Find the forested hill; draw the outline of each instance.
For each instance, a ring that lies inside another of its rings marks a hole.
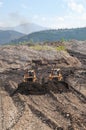
[[[25,34],[15,31],[11,30],[0,30],[0,45],[8,43],[12,40],[17,39],[25,35]]]
[[[40,42],[51,41],[64,40],[62,39],[67,40],[75,39],[78,40],[86,40],[86,26],[85,28],[81,28],[71,29],[64,29],[52,30],[48,30],[36,32],[32,33],[28,35],[26,35],[16,40],[11,41],[15,43],[28,42],[28,41],[35,42]]]

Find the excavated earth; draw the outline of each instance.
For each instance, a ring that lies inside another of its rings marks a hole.
[[[80,52],[78,48],[72,49],[72,47],[67,44],[67,46],[68,52],[61,51],[59,52],[53,49],[47,50],[35,50],[26,45],[14,46],[1,46],[0,49],[0,130],[86,130],[86,65],[86,55],[85,51],[81,51],[85,53],[84,54]],[[38,82],[31,85],[32,86],[26,84],[25,87],[32,87],[32,91],[19,91],[21,90],[16,91],[19,86],[21,85],[23,78],[24,73],[24,69],[26,68],[25,64],[28,64],[28,67],[31,68],[35,69],[37,75],[38,81]],[[56,67],[60,67],[64,78],[65,83],[58,83],[55,81],[48,81],[48,78],[51,68],[55,66]],[[82,44],[83,46],[83,41]],[[85,45],[84,48],[86,47]]]

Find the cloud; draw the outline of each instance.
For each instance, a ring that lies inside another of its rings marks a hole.
[[[37,14],[35,14],[34,16],[33,14],[32,20],[39,21],[40,23],[40,21],[45,23],[46,21],[46,17],[45,16],[41,16]]]
[[[20,6],[25,9],[27,9],[27,5],[23,4]]]
[[[85,10],[84,6],[86,2],[86,0],[63,0],[64,2],[64,8],[66,13],[61,14],[63,13],[58,14],[60,15],[50,17],[49,15],[48,18],[45,14],[45,16],[35,15],[33,20],[33,22],[36,21],[34,22],[42,26],[47,27],[58,29],[59,28],[72,28],[81,27],[85,27],[86,25],[86,8]]]
[[[42,14],[38,12],[35,12],[34,14],[30,11],[28,11],[32,13],[31,17],[28,12],[28,16],[24,15],[24,13],[21,13],[17,11],[13,12],[10,13],[7,20],[3,20],[1,24],[0,22],[0,25],[5,26],[9,25],[10,26],[19,25],[17,24],[32,23],[30,22],[38,24],[45,27],[48,27],[56,29],[61,28],[69,28],[78,27],[82,27],[86,26],[86,8],[85,10],[84,6],[86,2],[86,0],[63,0],[64,2],[63,10],[61,9],[61,11],[63,11],[65,12],[61,13],[60,12],[59,13],[60,9],[57,14],[55,17],[55,14],[51,16],[52,15]],[[22,8],[27,8],[27,6],[29,5],[23,4],[22,3]],[[30,10],[31,8],[30,6],[28,9]],[[25,1],[21,2],[24,3],[24,2]],[[3,4],[2,2],[1,6]]]
[[[39,16],[35,21],[35,23],[36,23],[42,26],[54,29],[63,28],[70,28],[85,27],[86,25],[86,13],[84,13],[81,15],[78,14],[78,15],[75,13],[70,13],[63,16],[58,17],[60,16],[47,17],[43,17],[46,18],[45,21],[42,20],[43,16]]]
[[[4,23],[0,21],[0,27],[4,27],[6,25]]]
[[[46,18],[44,17],[43,17],[40,19],[44,22],[46,22]]]
[[[9,14],[9,17],[12,22],[19,24],[24,24],[29,22],[27,18],[23,15],[16,11],[17,12],[13,12]]]
[[[0,2],[0,7],[2,7],[3,3],[4,2]]]
[[[57,21],[62,21],[63,23],[64,19],[65,18],[61,17],[56,18],[59,20]]]
[[[33,17],[34,21],[35,20],[39,18],[39,15],[35,14]]]
[[[71,0],[69,1],[68,2],[68,6],[71,10],[76,12],[81,13],[85,10],[84,5],[80,3],[75,2],[77,1]]]

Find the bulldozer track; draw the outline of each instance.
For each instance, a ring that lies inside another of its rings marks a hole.
[[[35,103],[34,101],[34,97],[30,95],[27,97],[31,100],[32,104],[35,104],[36,106],[35,108],[34,105],[29,105],[31,104],[27,103],[28,106],[35,115],[44,123],[54,130],[58,130],[59,128],[58,124],[55,122],[53,122],[52,118],[50,118],[46,117],[46,116],[40,108],[40,111],[37,107],[36,101]],[[57,111],[62,117],[63,115],[64,120],[65,118],[67,122],[70,122],[70,125],[73,130],[73,125],[72,127],[73,123],[71,122],[72,118],[71,120],[72,117],[71,114],[64,110],[63,105],[63,104],[58,101],[56,97],[51,93],[53,92],[50,92],[48,96],[49,98],[53,99],[53,104],[55,107],[55,111]],[[24,96],[26,102],[26,100],[27,100]],[[63,130],[63,127],[61,127],[62,129]],[[69,114],[69,116],[66,115]],[[50,111],[50,108],[49,109]]]
[[[86,96],[85,96],[80,92],[73,87],[71,86],[69,87],[72,93],[76,95],[77,95],[77,97],[82,101],[80,102],[86,103]]]
[[[18,94],[16,94],[10,97],[12,98],[14,104],[16,107],[18,111],[17,118],[16,116],[11,126],[5,130],[11,130],[19,121],[23,114],[25,110],[25,104],[24,103],[20,98]],[[6,91],[7,91],[9,95],[11,95],[11,91],[14,91],[12,90],[11,89],[8,83],[9,82],[5,82],[4,87]],[[4,120],[4,119],[3,118],[3,120]]]
[[[86,129],[85,124],[80,125],[81,120],[82,119],[78,119],[80,118],[74,116],[74,114],[72,117],[71,113],[68,113],[64,108],[63,104],[57,100],[57,99],[53,94],[51,91],[48,93],[48,97],[52,99],[53,103],[53,104],[55,107],[55,111],[56,111],[65,119],[69,122],[70,122],[70,127],[71,125],[72,130],[74,130],[73,125],[76,124],[81,126],[78,127],[82,127],[82,125],[83,125]],[[32,102],[32,105],[31,105],[27,102],[27,98],[25,98],[25,96],[21,95],[23,96],[25,100],[25,102],[31,110],[33,113],[34,114],[39,118],[40,118],[41,121],[54,130],[58,130],[59,127],[57,123],[52,120],[51,118],[47,117],[46,116],[42,111],[40,108],[40,110],[36,107],[35,108],[33,104],[35,104],[37,106],[39,104],[36,104],[35,100],[33,95],[27,95],[28,99]],[[18,114],[14,121],[14,123],[6,130],[10,130],[18,123],[22,116],[24,112],[25,106],[24,102],[20,99],[18,94],[19,93],[15,94],[12,98],[16,107],[18,108]],[[78,100],[85,102],[85,98],[86,99],[84,95],[83,97],[81,93],[80,93],[72,87],[70,87],[71,91],[71,93],[72,93],[80,99]],[[64,93],[62,93],[60,94],[64,96]],[[69,116],[66,115],[68,114]],[[83,130],[85,130],[84,128]]]
[[[4,117],[3,108],[2,99],[2,95],[0,92],[0,126],[2,130],[3,130],[5,126],[4,125]],[[1,89],[0,91],[1,92]]]
[[[3,82],[1,78],[0,80],[0,126],[1,130],[5,130],[4,129],[6,130],[5,122],[5,118],[3,105],[3,101],[4,95],[2,95],[6,93],[4,93]]]
[[[79,118],[74,115],[73,115],[70,113],[66,111],[65,110],[63,104],[58,101],[60,100],[57,100],[57,99],[53,94],[51,91],[50,96],[55,100],[53,101],[57,101],[58,102],[58,106],[56,103],[56,111],[57,111],[66,119],[70,121],[70,126],[71,124],[73,130],[74,123],[75,124],[80,125],[78,126],[82,129],[82,126],[84,126],[84,129],[83,130],[85,130],[86,128],[86,122],[83,122],[82,119]],[[62,95],[64,95],[63,93]],[[82,123],[81,124],[81,122],[82,122]]]
[[[70,128],[73,130],[75,130],[73,126],[75,125],[79,126],[80,129],[85,130],[86,129],[86,125],[82,120],[77,117],[73,115],[70,114],[72,113],[67,113],[69,112],[65,111],[63,104],[57,100],[57,99],[53,94],[51,91],[48,95],[49,98],[53,99],[53,105],[54,105],[56,109],[54,110],[57,111],[62,117],[63,115],[63,119],[64,117],[69,123],[70,121],[70,124],[67,129],[70,130]],[[37,108],[38,104],[36,104],[34,97],[31,95],[28,96],[23,96],[25,100],[25,102],[28,106],[29,108],[33,113],[34,114],[45,124],[51,128],[53,129],[51,130],[58,130],[60,128],[56,122],[52,122],[54,121],[50,118],[46,116],[46,113],[45,115],[41,109],[40,110]],[[16,119],[16,123],[11,126],[12,129],[14,127],[21,117],[23,113],[21,113],[21,115]],[[25,97],[29,97],[28,98],[32,103],[32,105],[27,102],[27,98]],[[18,98],[18,96],[15,97],[15,95],[13,100],[16,102],[16,100],[18,101],[18,99],[15,98]],[[35,108],[33,104],[37,105],[36,106]],[[61,127],[62,130],[65,130],[63,129],[65,128]],[[81,123],[82,121],[82,125]],[[10,130],[9,128],[8,130]],[[82,128],[83,126],[83,129]]]
[[[83,120],[81,125],[80,126],[81,119],[80,119],[77,117],[73,115],[72,115],[66,111],[65,111],[62,103],[58,101],[56,97],[54,96],[52,92],[49,92],[48,94],[50,99],[51,97],[53,100],[53,104],[54,104],[56,108],[56,112],[57,110],[61,116],[70,122],[70,127],[71,125],[72,130],[74,130],[73,125],[75,124],[79,125],[80,129],[83,125],[84,127],[85,128],[86,128],[84,122],[83,124]],[[51,121],[53,120],[47,117],[46,116],[42,111],[43,110],[40,110],[36,108],[32,105],[31,105],[28,103],[26,98],[25,97],[26,96],[21,95],[23,96],[25,100],[25,102],[34,114],[39,118],[40,118],[40,120],[54,130],[58,130],[59,127],[55,122]],[[15,123],[7,130],[9,130],[15,126],[18,122],[22,116],[24,111],[24,105],[23,103],[23,108],[22,110],[22,105],[21,105],[22,103],[19,105],[20,100],[18,96],[19,95],[14,95],[13,98],[12,98],[15,103],[17,108],[18,108],[20,112],[15,120]],[[71,88],[71,92],[76,96],[80,99],[78,100],[85,102],[86,97],[82,94],[72,87]],[[35,103],[34,98],[32,95],[28,95],[30,96],[27,96],[32,103],[33,105],[34,103],[37,107],[36,101]],[[69,116],[66,115],[68,114]],[[62,95],[64,95],[63,93]],[[57,105],[56,103],[57,101]],[[85,130],[84,128],[83,130]]]
[[[32,103],[32,105],[31,105],[28,103],[27,102],[26,103],[31,111],[32,111],[32,113],[36,115],[38,119],[39,118],[42,122],[43,123],[45,124],[53,130],[63,130],[63,127],[59,127],[57,123],[52,120],[52,119],[47,116],[46,117],[46,113],[45,115],[41,108],[40,107],[40,111],[39,108],[36,106],[38,106],[34,100],[34,97],[31,95],[28,96],[28,97]],[[25,100],[25,102],[27,100],[24,96]],[[35,105],[34,106],[34,104],[35,104]],[[50,108],[49,109],[50,111]]]
[[[25,104],[24,103],[20,98],[18,94],[16,96],[15,94],[12,98],[16,107],[17,107],[18,111],[17,117],[15,119],[13,124],[8,128],[7,129],[7,130],[11,130],[19,121],[21,117],[22,117],[25,110]]]
[[[43,113],[37,109],[32,106],[33,105],[28,105],[28,106],[35,115],[39,118],[40,118],[41,121],[46,124],[53,130],[57,130],[58,129],[58,125],[50,119]],[[62,128],[62,130],[63,130],[63,129]]]

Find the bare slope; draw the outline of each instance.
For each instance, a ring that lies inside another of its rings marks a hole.
[[[57,52],[54,47],[54,49],[50,47],[48,50],[44,50],[42,45],[42,50],[38,49],[31,48],[27,46],[5,46],[0,48],[0,101],[0,126],[1,130],[86,130],[86,83],[85,79],[86,75],[86,71],[85,68],[81,69],[81,62],[76,58],[71,56],[66,52]],[[57,63],[57,67],[58,66],[62,68],[62,72],[65,77],[66,81],[74,88],[71,87],[70,91],[67,91],[60,93],[57,91],[58,89],[55,85],[51,84],[49,84],[48,89],[48,90],[45,94],[39,92],[39,88],[38,87],[36,88],[39,93],[37,93],[26,95],[26,93],[20,94],[22,93],[17,93],[13,96],[9,96],[18,86],[18,84],[22,82],[24,70],[23,69],[26,63],[31,63],[29,67],[33,66],[36,70],[39,78],[40,80],[41,76],[45,76],[45,77],[49,75],[48,71],[49,71],[51,67]],[[42,59],[42,64],[34,67],[32,60],[39,60],[37,59]]]

